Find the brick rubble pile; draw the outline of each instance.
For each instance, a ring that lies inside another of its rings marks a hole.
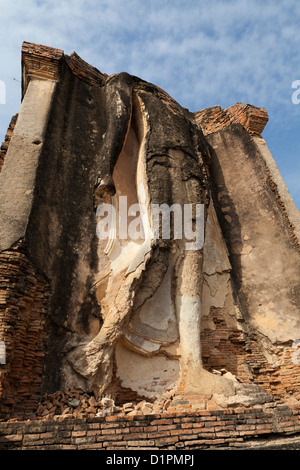
[[[152,403],[146,400],[134,402],[129,402],[119,405],[111,398],[107,397],[101,398],[97,400],[94,396],[75,389],[64,391],[58,391],[52,394],[46,394],[42,397],[35,413],[30,416],[30,419],[35,419],[45,421],[54,420],[90,418],[114,415],[125,415],[132,416],[143,415],[167,412],[171,404],[171,399],[167,397],[162,398]],[[19,421],[18,417],[9,419],[9,421]]]

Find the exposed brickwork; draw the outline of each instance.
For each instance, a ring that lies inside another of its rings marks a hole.
[[[23,72],[22,81],[22,91],[24,96],[29,81],[32,75],[41,79],[45,79],[57,81],[60,73],[60,65],[65,51],[33,43],[23,42],[22,49],[22,68]]]
[[[86,62],[82,59],[74,52],[69,56],[65,55],[63,50],[49,47],[38,44],[23,42],[22,49],[23,83],[23,95],[25,91],[31,75],[44,79],[58,80],[60,72],[60,67],[63,61],[67,63],[73,73],[83,81],[93,86],[99,87],[103,85],[104,81],[108,76]]]
[[[96,87],[103,86],[104,80],[109,76],[106,74],[104,74],[94,67],[88,64],[84,61],[74,52],[69,56],[65,56],[65,60],[71,69],[74,74],[83,81],[91,85]]]
[[[51,406],[46,410],[41,406],[40,388],[43,376],[43,368],[47,337],[46,318],[49,289],[47,282],[35,269],[25,255],[16,248],[0,254],[0,341],[4,341],[6,348],[6,364],[0,366],[0,419],[6,420],[0,423],[0,448],[45,449],[143,449],[186,449],[242,446],[250,439],[300,433],[299,405],[279,407],[277,402],[286,403],[291,399],[300,400],[300,366],[296,348],[290,345],[275,349],[271,352],[277,358],[275,366],[270,366],[254,336],[227,325],[221,309],[211,309],[211,319],[215,324],[215,329],[204,328],[201,333],[203,361],[208,370],[220,370],[224,368],[246,382],[256,382],[273,395],[275,403],[264,408],[220,410],[209,396],[185,396],[183,383],[166,414],[135,416],[113,415],[105,417],[97,417],[98,407],[89,416],[85,415],[83,406],[76,411],[63,407],[63,399],[56,396],[42,406]],[[83,61],[75,53],[68,57],[61,50],[24,42],[22,52],[23,74],[23,94],[32,75],[42,79],[58,80],[61,62],[65,61],[76,76],[93,86],[101,86],[107,76]],[[239,103],[225,110],[218,106],[193,113],[206,135],[219,131],[234,123],[240,123],[252,135],[260,135],[269,119],[266,110]],[[133,390],[123,388],[115,375],[111,391],[117,404],[141,400]],[[11,122],[0,152],[0,171],[2,166],[17,118],[16,115]],[[268,182],[284,212],[286,208],[281,201],[275,184],[270,177]],[[161,89],[162,98],[176,109],[176,103]],[[29,417],[31,422],[8,422],[8,418],[23,419]],[[52,414],[52,421],[42,421],[40,417]],[[195,404],[203,411],[192,411]],[[72,414],[72,419],[66,419],[67,414]],[[65,412],[65,416],[56,416],[61,412]],[[152,85],[144,83],[145,88]]]
[[[293,345],[276,348],[274,345],[272,352],[276,360],[276,365],[270,365],[262,351],[259,343],[254,337],[249,335],[241,330],[228,327],[220,309],[211,309],[211,313],[212,319],[215,325],[215,329],[203,329],[201,333],[202,355],[204,365],[207,370],[218,370],[225,369],[233,374],[246,383],[253,382],[262,386],[265,390],[273,395],[275,401],[283,403],[293,397],[296,400],[300,400],[300,349]]]
[[[64,55],[63,50],[47,47],[42,45],[24,42],[22,46],[22,62],[25,69],[26,74],[30,75],[32,73],[36,76],[43,78],[57,80],[58,78],[58,64]]]
[[[45,325],[48,294],[48,287],[45,280],[35,269],[24,254],[18,251],[11,250],[0,253],[0,340],[5,343],[6,355],[6,363],[0,366],[0,416],[7,418],[11,416],[23,416],[36,409],[39,399],[39,391],[42,379],[45,348],[44,342],[46,338]]]
[[[114,416],[80,419],[67,419],[60,421],[2,422],[0,426],[0,449],[43,450],[93,450],[141,450],[145,449],[180,450],[226,448],[232,449],[250,447],[262,440],[271,440],[279,436],[282,438],[300,435],[300,406],[270,406],[258,408],[212,411],[182,412],[164,414],[153,414],[142,416]]]
[[[223,368],[237,376],[245,382],[250,382],[253,377],[245,356],[247,348],[249,348],[249,340],[246,336],[243,331],[228,327],[220,309],[212,308],[210,314],[216,329],[211,329],[203,328],[201,334],[202,356],[204,365],[206,369],[211,370],[215,369],[219,370]]]
[[[300,400],[300,374],[299,353],[299,349],[293,348],[292,346],[282,349],[278,349],[277,352],[279,367],[271,367],[266,364],[260,363],[256,375],[256,382],[262,386],[263,388],[271,393],[276,401],[284,403],[288,401],[289,399]]]
[[[276,359],[276,365],[270,365],[262,351],[258,341],[254,337],[246,334],[239,330],[234,331],[228,328],[225,320],[222,316],[222,310],[212,309],[211,313],[215,326],[215,330],[203,330],[201,335],[202,341],[203,361],[207,370],[225,368],[245,382],[253,381],[272,394],[275,401],[284,402],[292,397],[299,401],[299,374],[300,370],[299,361],[294,359],[296,351],[292,344],[281,347],[273,347],[271,353]],[[233,123],[241,123],[250,135],[260,136],[268,120],[267,111],[263,108],[258,108],[248,104],[238,103],[226,109],[217,106],[194,113],[196,119],[206,136],[222,130]],[[282,215],[287,221],[292,241],[299,249],[299,241],[295,233],[295,228],[289,219],[286,207],[266,165],[265,171],[267,176],[266,182],[274,194],[275,199],[281,210]],[[225,210],[228,205],[227,199],[223,204]],[[221,211],[223,201],[219,201]]]
[[[10,142],[16,123],[18,115],[16,114],[17,115],[13,116],[10,123],[5,137],[5,141],[2,143],[0,151],[0,171],[1,171],[8,148]]]
[[[268,122],[268,116],[267,111],[263,108],[258,108],[248,104],[238,103],[226,109],[223,109],[219,106],[208,108],[194,113],[195,118],[202,129],[205,136],[221,130],[233,123],[240,123],[248,131],[250,135],[260,135]]]
[[[64,51],[60,49],[50,47],[43,45],[32,43],[31,43],[24,41],[22,45],[22,53],[25,55],[29,55],[33,57],[37,57],[41,58],[43,57],[46,59],[50,59],[54,61],[59,61],[63,55]]]

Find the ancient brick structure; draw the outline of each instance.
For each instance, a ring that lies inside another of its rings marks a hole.
[[[0,449],[39,450],[111,450],[115,451],[124,450],[130,451],[143,450],[149,450],[155,455],[155,450],[175,450],[179,452],[198,449],[234,449],[238,450],[247,449],[259,450],[286,449],[292,450],[299,448],[299,407],[286,407],[282,406],[265,409],[243,409],[216,411],[201,411],[190,414],[183,411],[176,413],[171,412],[166,415],[156,414],[144,416],[112,416],[97,418],[76,419],[59,421],[0,423]]]
[[[238,103],[224,110],[219,106],[205,109],[201,111],[195,112],[195,116],[201,127],[205,136],[222,130],[233,123],[239,123],[248,131],[250,135],[256,135],[260,136],[264,129],[268,121],[268,116],[267,111],[263,108],[258,108],[248,104]]]
[[[43,276],[37,272],[24,254],[16,249],[2,252],[0,258],[1,287],[0,308],[0,337],[4,339],[6,354],[6,362],[1,366],[0,377],[1,417],[9,416],[13,413],[23,417],[29,411],[37,408],[40,397],[40,393],[44,364],[46,331],[45,330],[48,294],[48,285]]]
[[[182,108],[164,90],[125,73],[109,77],[85,62],[75,53],[68,56],[61,50],[24,42],[22,50],[22,104],[19,114],[12,119],[0,154],[1,206],[0,247],[0,341],[5,345],[6,361],[0,367],[0,448],[126,448],[181,449],[247,446],[275,438],[280,433],[285,440],[292,432],[291,447],[299,432],[300,380],[299,251],[300,217],[261,134],[269,118],[266,110],[247,104],[238,103],[226,109],[217,106],[192,113]],[[206,211],[205,238],[201,260],[180,252],[184,259],[183,276],[172,256],[174,248],[166,244],[152,250],[146,243],[137,251],[120,242],[117,249],[103,247],[96,237],[95,203],[100,199],[113,197],[114,189],[134,202],[149,198],[162,204],[164,196],[171,203],[183,193],[190,200],[203,203]],[[106,418],[100,404],[103,396],[112,398],[117,408]],[[185,307],[173,301],[173,288],[178,278]],[[189,296],[199,281],[200,289],[193,301]],[[202,312],[197,316],[189,316],[197,304]],[[68,403],[78,399],[77,410]],[[134,403],[129,417],[127,403]],[[24,418],[32,418],[32,423],[21,423]]]

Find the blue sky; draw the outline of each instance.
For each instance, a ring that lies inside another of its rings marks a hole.
[[[67,55],[75,51],[85,60],[107,74],[125,71],[138,76],[163,88],[183,106],[193,111],[216,105],[227,107],[239,101],[268,109],[269,121],[263,135],[294,200],[300,210],[300,104],[292,103],[292,82],[300,79],[300,0],[125,0],[13,0],[0,0],[0,79],[6,88],[6,104],[0,104],[0,140],[3,140],[11,116],[18,112],[20,106],[21,72],[21,47],[24,40],[63,49]]]

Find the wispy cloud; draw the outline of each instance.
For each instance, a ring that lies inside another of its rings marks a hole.
[[[68,54],[74,50],[85,60],[108,74],[124,71],[137,75],[162,87],[184,106],[194,111],[218,104],[225,107],[240,101],[267,108],[276,131],[283,127],[289,129],[300,125],[300,108],[291,103],[291,82],[300,78],[300,0],[229,0],[225,1],[217,0],[149,0],[145,2],[138,0],[72,0],[65,2],[58,0],[15,0],[13,4],[8,0],[1,0],[0,79],[7,83],[7,107],[0,106],[0,133],[4,133],[10,115],[19,110],[19,83],[12,78],[20,79],[20,49],[23,40],[40,43],[63,49]],[[289,165],[299,156],[290,156]],[[276,158],[283,159],[282,149]]]
[[[233,0],[224,2],[214,0],[207,2],[161,0],[148,2],[115,0],[105,1],[91,0],[87,1],[75,0],[69,2],[28,0],[15,0],[13,9],[10,2],[6,0],[3,6],[5,17],[1,31],[1,54],[9,65],[13,56],[16,60],[16,50],[24,39],[62,48],[68,53],[74,49],[87,60],[109,73],[126,70],[154,82],[159,82],[172,89],[177,96],[185,101],[185,105],[198,109],[203,105],[212,105],[217,101],[228,102],[237,98],[252,99],[263,104],[282,105],[288,94],[285,86],[294,79],[295,68],[299,63],[299,53],[295,45],[300,43],[300,31],[299,27],[300,9],[298,0],[291,0],[286,2]],[[19,66],[17,59],[12,70]]]

